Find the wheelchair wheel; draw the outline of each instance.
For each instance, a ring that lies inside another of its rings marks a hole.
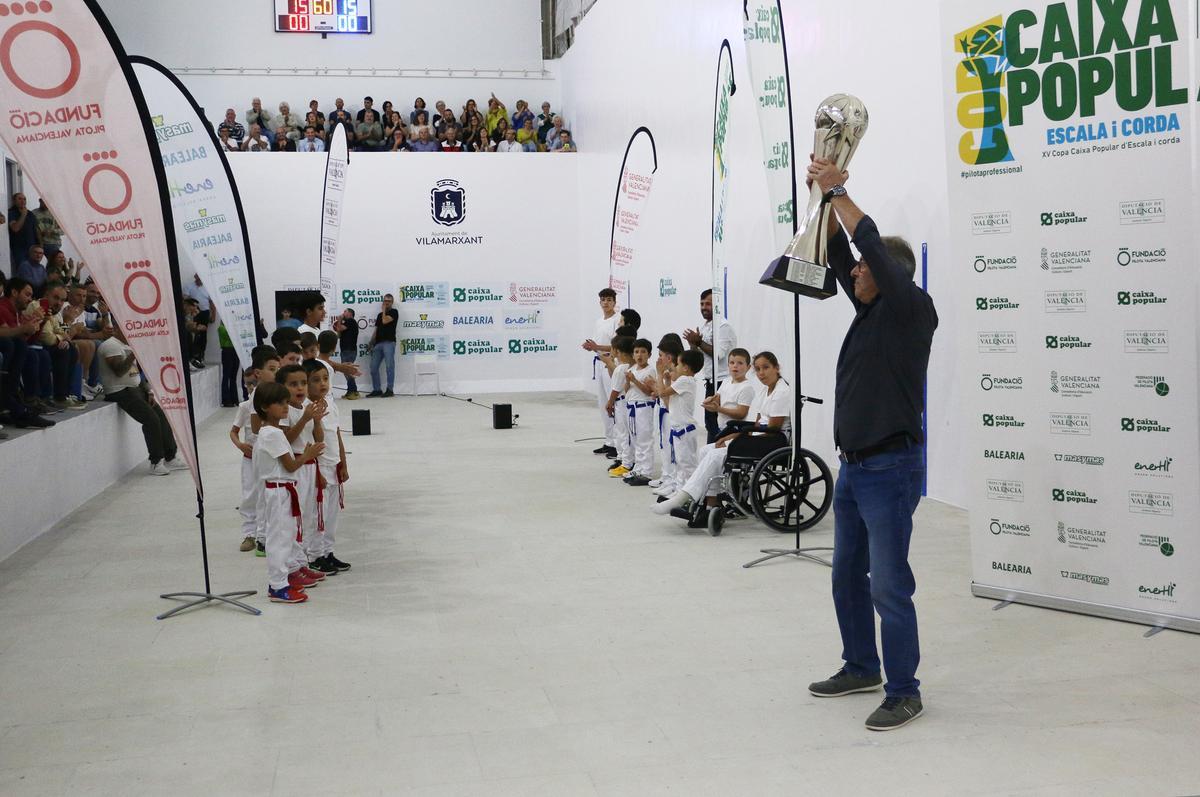
[[[768,527],[780,532],[793,532],[803,531],[817,524],[827,513],[833,499],[833,484],[831,472],[824,462],[810,450],[799,449],[799,461],[793,465],[791,448],[782,448],[770,453],[760,461],[751,478],[750,500],[755,514]]]
[[[718,536],[721,534],[725,520],[725,513],[721,507],[715,507],[709,510],[707,521],[707,529],[710,536]]]

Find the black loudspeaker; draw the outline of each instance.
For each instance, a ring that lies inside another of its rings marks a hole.
[[[352,425],[352,433],[354,436],[371,435],[371,429],[370,410],[366,409],[356,409],[351,411]]]
[[[513,425],[512,404],[497,404],[493,406],[493,429],[511,429]]]

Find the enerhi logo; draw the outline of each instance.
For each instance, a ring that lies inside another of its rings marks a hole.
[[[1169,0],[1141,0],[1136,14],[1125,15],[1131,3],[1111,0],[1072,0],[1050,4],[1041,10],[1022,9],[986,19],[955,35],[952,47],[961,60],[955,65],[955,92],[959,98],[957,116],[963,132],[957,145],[962,163],[974,166],[1015,161],[1005,126],[1022,126],[1027,109],[1040,101],[1044,116],[1053,123],[1096,117],[1098,99],[1112,93],[1121,109],[1131,114],[1189,103],[1190,92],[1173,73],[1172,44],[1181,41]],[[1164,132],[1179,129],[1177,115],[1138,116],[1136,120],[1075,124],[1059,129],[1065,142]]]

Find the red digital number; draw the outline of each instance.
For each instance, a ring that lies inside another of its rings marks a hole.
[[[287,18],[288,31],[306,31],[310,30],[310,21],[308,15],[289,14]]]
[[[291,14],[302,15],[307,15],[309,12],[309,4],[310,0],[291,0]]]

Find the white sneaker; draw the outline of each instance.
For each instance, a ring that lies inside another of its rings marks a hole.
[[[162,476],[169,475],[169,471],[162,461],[156,463],[152,463],[148,473],[151,475]]]
[[[659,487],[652,491],[654,495],[661,496],[666,496],[668,497],[676,491],[675,486],[671,483],[661,483]]]
[[[651,508],[653,512],[660,515],[668,515],[672,509],[684,507],[691,502],[691,498],[687,493],[682,490],[678,490],[669,498],[665,501],[657,503]]]
[[[167,460],[163,463],[168,470],[185,470],[189,469],[188,464],[177,457]]]
[[[652,479],[648,485],[651,488],[657,488],[663,485],[662,479]]]
[[[84,399],[88,401],[94,400],[97,396],[101,395],[103,391],[102,387],[98,385],[94,387],[84,382],[81,391]]]

